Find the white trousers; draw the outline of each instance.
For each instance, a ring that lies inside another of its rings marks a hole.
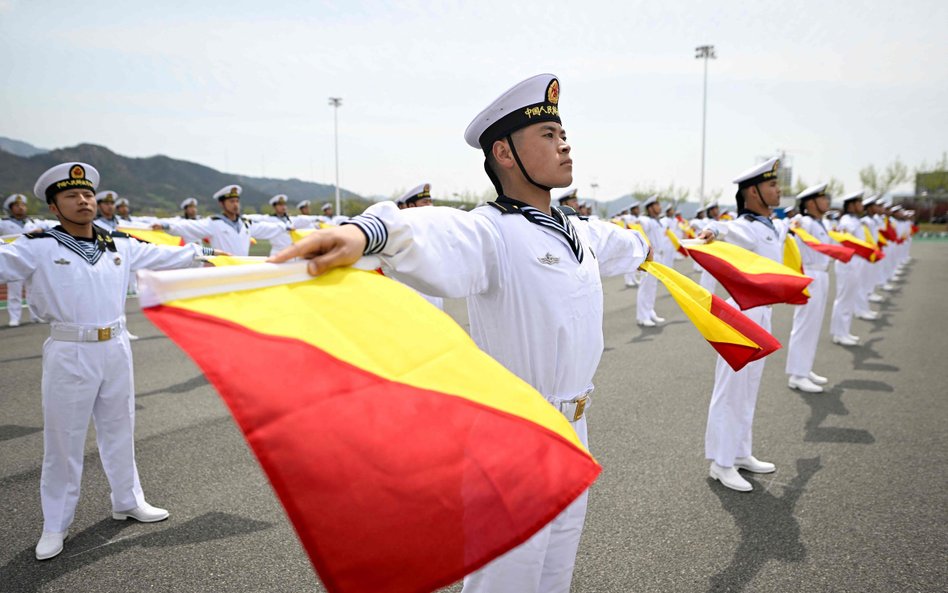
[[[808,287],[810,298],[806,304],[796,306],[794,314],[787,355],[786,374],[793,376],[807,377],[812,370],[824,316],[828,295],[829,280],[827,271],[806,270],[806,274],[814,279]]]
[[[464,578],[462,593],[569,593],[571,581],[587,508],[588,489],[553,520],[524,543],[492,561],[479,570],[472,573]],[[573,425],[582,443],[587,446],[587,435],[586,420],[585,416]]]
[[[651,274],[646,274],[642,280],[637,291],[636,300],[636,317],[637,321],[648,321],[655,315],[654,308],[658,280]]]
[[[848,264],[838,261],[834,264],[836,276],[836,295],[833,306],[830,329],[832,336],[841,338],[850,335],[852,319],[860,299],[859,293],[862,289],[860,275],[863,270],[863,260],[855,255]]]
[[[130,510],[144,502],[134,455],[134,387],[131,351],[126,333],[122,332],[121,336],[105,342],[69,342],[47,339],[43,348],[42,396],[44,419],[44,455],[40,486],[41,502],[44,519],[44,531],[64,532],[72,522],[79,497],[84,454],[84,445],[90,417],[95,424],[98,447],[103,468],[111,487],[112,511]]]
[[[15,325],[20,323],[22,315],[22,299],[24,284],[23,280],[18,282],[11,282],[7,283],[7,309],[9,316],[9,323]],[[28,310],[31,314],[33,312]]]
[[[716,366],[714,386],[710,404],[706,432],[706,458],[715,462],[722,467],[732,467],[736,458],[752,455],[752,425],[759,387],[764,367],[765,359],[758,360],[748,364],[741,371],[735,372],[719,355]],[[743,311],[746,316],[769,332],[771,328],[771,309],[768,305]],[[737,308],[733,299],[729,299],[728,303]]]

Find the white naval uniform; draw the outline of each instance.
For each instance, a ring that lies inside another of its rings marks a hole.
[[[52,228],[56,224],[50,224],[50,221],[37,220],[28,217],[22,220],[10,217],[0,220],[0,236],[7,235],[23,234],[42,229]],[[7,308],[10,325],[19,325],[22,315],[22,298],[25,282],[7,282]],[[32,319],[42,319],[35,315],[30,305],[29,289],[27,286],[27,309]]]
[[[269,239],[271,246],[270,256],[272,256],[292,244],[292,238],[289,231],[300,228],[310,228],[312,225],[306,225],[302,220],[300,226],[297,226],[297,221],[288,215],[281,217],[274,215],[270,215],[253,224],[265,222],[284,226],[285,232],[273,236]]]
[[[673,259],[673,249],[670,241],[665,233],[665,227],[662,222],[648,216],[643,216],[638,220],[644,230],[653,249],[653,259],[661,264],[670,265]],[[636,295],[636,322],[648,321],[657,315],[654,310],[657,288],[657,279],[652,274],[647,274],[642,280]]]
[[[838,338],[844,338],[849,336],[853,317],[862,299],[861,295],[862,285],[861,277],[865,272],[868,261],[856,254],[847,264],[837,260],[834,264],[836,279],[836,293],[831,316],[830,334]],[[858,218],[850,214],[844,214],[840,219],[837,226],[838,232],[847,232],[860,239],[865,238],[862,234],[862,223]]]
[[[624,274],[624,281],[627,287],[637,285],[641,282],[642,278],[638,270]],[[639,217],[631,214],[623,215],[620,219],[626,226],[626,228],[633,224],[637,224],[639,221]]]
[[[809,247],[798,238],[794,238],[798,244],[802,259],[804,273],[814,279],[807,288],[811,296],[806,304],[795,306],[792,327],[788,346],[786,372],[789,376],[808,377],[813,367],[828,298],[829,280],[828,271],[831,258]],[[802,229],[823,243],[830,244],[834,242],[830,237],[822,221],[806,215],[797,218]]]
[[[712,274],[708,273],[705,269],[695,262],[696,269],[700,270],[701,274],[699,280],[699,285],[704,288],[714,295],[717,286],[717,281]],[[702,230],[710,228],[720,233],[726,233],[730,221],[726,220],[708,220],[705,224]]]
[[[132,356],[126,332],[124,312],[127,284],[132,271],[144,268],[161,269],[187,267],[195,264],[202,250],[195,245],[180,247],[161,247],[125,238],[110,238],[110,248],[100,252],[98,261],[94,265],[53,236],[60,227],[32,238],[20,238],[0,251],[0,281],[30,280],[33,305],[38,314],[51,322],[51,336],[43,345],[42,399],[44,419],[44,453],[40,489],[45,531],[64,532],[72,522],[80,491],[85,439],[90,417],[94,420],[102,465],[110,484],[112,511],[123,511],[135,508],[144,502],[135,461],[133,440],[135,407]],[[109,328],[113,337],[103,341],[63,341],[81,332],[99,335],[97,328]],[[71,239],[76,245],[84,241]]]
[[[285,225],[265,221],[252,223],[238,217],[237,221],[232,221],[222,215],[214,215],[207,218],[192,220],[169,220],[165,221],[171,234],[179,235],[189,242],[199,242],[204,238],[209,238],[212,248],[223,251],[235,256],[248,256],[252,237],[253,239],[271,240],[287,233]]]
[[[540,392],[554,407],[589,392],[603,349],[603,302],[601,276],[616,275],[636,269],[646,258],[649,249],[640,236],[611,223],[568,218],[581,244],[582,264],[561,233],[531,222],[518,213],[503,214],[493,206],[482,206],[469,213],[446,207],[431,207],[400,210],[391,202],[380,202],[353,221],[374,220],[375,226],[388,230],[380,254],[384,273],[426,294],[452,298],[467,297],[471,336],[479,347]],[[555,519],[521,545],[465,578],[463,593],[568,593],[585,514],[587,496],[585,492]],[[586,416],[572,423],[582,443],[587,444]]]
[[[736,458],[750,456],[752,452],[752,424],[765,358],[747,364],[741,371],[735,372],[720,355],[716,363],[714,387],[710,403],[705,442],[706,458],[715,462],[722,467],[733,467]],[[756,220],[749,220],[745,214],[725,225],[716,226],[722,239],[782,264],[787,227],[780,221],[772,221],[776,229],[771,229],[767,224]],[[760,306],[743,311],[746,316],[769,332],[771,328],[771,306]],[[729,298],[727,303],[737,308],[734,298]]]

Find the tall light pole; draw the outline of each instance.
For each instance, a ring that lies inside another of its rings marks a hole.
[[[338,120],[337,116],[338,110],[342,102],[342,97],[329,97],[329,105],[334,107],[334,134],[335,156],[335,212],[337,216],[342,214],[341,210],[340,199],[339,176],[339,160],[338,137]]]
[[[700,199],[703,206],[704,205],[705,195],[705,153],[706,131],[707,105],[707,81],[708,59],[716,59],[715,49],[713,45],[703,45],[696,48],[695,59],[704,59],[704,81],[703,104],[702,136],[701,159]]]

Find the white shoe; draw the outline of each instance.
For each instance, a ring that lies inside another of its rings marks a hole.
[[[154,507],[146,502],[133,509],[119,512],[113,512],[112,517],[117,520],[124,520],[131,518],[144,523],[156,522],[164,520],[169,517],[169,512],[164,509]]]
[[[648,320],[637,320],[637,324],[640,326],[645,327],[656,327],[656,323],[650,319]]]
[[[858,340],[854,340],[851,336],[837,337],[839,336],[833,336],[832,339],[833,343],[844,346],[858,346]]]
[[[814,383],[807,377],[791,376],[788,383],[788,387],[792,389],[797,389],[804,392],[811,393],[821,393],[824,391],[822,387]]]
[[[666,319],[657,315],[658,314],[652,313],[651,318],[651,320],[655,322],[656,323],[662,323],[666,321]]]
[[[761,461],[752,456],[743,457],[735,459],[734,466],[736,468],[743,469],[755,473],[765,474],[766,473],[773,473],[776,469],[775,465],[772,463]]]
[[[868,298],[868,301],[874,303],[881,303],[885,301],[884,297],[875,293],[871,293]]]
[[[718,481],[724,486],[733,490],[745,492],[753,490],[753,486],[739,474],[736,468],[732,467],[727,468],[719,466],[716,462],[712,462],[710,468],[709,473],[710,477]]]
[[[633,288],[638,286],[638,283],[634,282],[625,282],[625,287],[628,288]]]
[[[824,385],[828,383],[828,379],[815,373],[811,371],[808,376],[809,380],[813,382],[814,384],[819,385]],[[859,340],[853,336],[857,341]]]
[[[897,287],[889,283],[886,283],[880,288],[885,291],[890,292],[897,290]]]
[[[8,324],[9,327],[17,327],[21,324],[17,321],[10,321]]]
[[[37,560],[44,560],[52,558],[62,553],[64,540],[66,536],[66,532],[53,532],[43,531],[42,535],[35,549],[35,555]]]
[[[132,333],[126,329],[127,334],[130,341],[135,341],[141,339],[136,335]]]
[[[860,339],[859,337],[854,335],[850,333],[849,335],[848,333],[848,337],[850,340],[857,341],[857,343]]]
[[[858,319],[870,321],[879,320],[879,313],[872,311],[867,312],[856,313],[856,316]]]

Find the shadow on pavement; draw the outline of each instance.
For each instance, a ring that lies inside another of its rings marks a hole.
[[[766,489],[750,474],[743,474],[756,487],[752,493],[744,493],[731,490],[708,478],[709,486],[718,497],[724,509],[732,515],[741,533],[741,540],[728,566],[710,578],[708,593],[743,591],[767,562],[771,560],[799,563],[806,559],[806,549],[800,538],[800,527],[794,515],[795,506],[810,479],[821,469],[820,457],[796,460],[797,476],[788,484],[782,485],[783,493],[779,498]],[[760,477],[764,481],[770,477]]]
[[[629,340],[629,343],[638,343],[651,341],[657,336],[661,335],[665,327],[677,324],[683,324],[688,323],[688,321],[682,320],[676,320],[672,321],[667,321],[656,325],[656,327],[647,327],[637,326],[640,330],[639,335]]]
[[[854,356],[853,369],[858,370],[896,372],[900,370],[897,366],[880,363],[871,363],[865,361],[872,360],[882,360],[882,356],[877,352],[873,348],[876,343],[884,339],[880,336],[868,340],[859,346],[846,348]]]
[[[136,397],[145,397],[158,394],[175,394],[186,393],[209,384],[206,378],[202,373],[196,376],[180,383],[147,392],[136,394]]]
[[[840,427],[825,427],[820,425],[830,416],[845,416],[850,413],[841,399],[844,392],[842,383],[822,393],[814,394],[800,392],[800,396],[810,408],[811,414],[805,424],[804,442],[838,443],[871,444],[875,442],[873,435],[866,430]]]
[[[60,556],[41,562],[36,560],[33,546],[21,552],[0,569],[0,589],[6,593],[23,593],[39,591],[47,584],[65,575],[110,556],[138,547],[171,547],[180,545],[197,544],[251,533],[270,528],[272,524],[221,512],[212,512],[191,519],[179,525],[174,525],[142,535],[122,537],[122,532],[133,525],[134,521],[117,521],[110,518],[99,522],[83,531],[66,539],[64,550]]]
[[[42,427],[34,427],[15,425],[0,425],[0,442],[17,438],[42,431]]]

